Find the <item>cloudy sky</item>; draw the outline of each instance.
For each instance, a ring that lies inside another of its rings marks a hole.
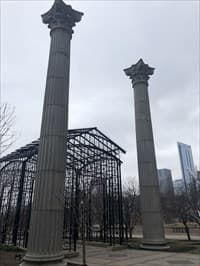
[[[181,177],[177,146],[177,141],[191,145],[195,164],[199,167],[199,33],[199,1],[67,1],[76,9],[85,13],[81,22],[77,24],[72,40],[71,61],[70,103],[69,124],[70,128],[76,128],[96,126],[127,151],[123,158],[123,178],[137,177],[137,165],[135,136],[133,90],[129,79],[122,70],[137,62],[140,57],[151,66],[155,68],[155,72],[149,82],[149,91],[153,126],[158,168],[171,168],[174,179]],[[20,1],[1,0],[1,101],[8,103],[16,108],[16,120],[14,129],[17,133],[17,140],[13,148],[17,148],[30,142],[39,137],[49,49],[50,42],[49,31],[46,25],[42,24],[40,15],[49,10],[53,1],[32,1],[28,0]]]

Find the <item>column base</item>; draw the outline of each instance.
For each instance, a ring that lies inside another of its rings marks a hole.
[[[27,254],[22,260],[20,266],[36,266],[40,265],[40,266],[44,265],[45,266],[54,266],[52,265],[59,266],[66,266],[66,264],[63,259],[64,259],[63,253],[62,255],[54,256],[39,256],[41,255],[36,256],[32,256]]]
[[[20,264],[18,265],[21,266],[43,266],[41,265],[48,266],[55,266],[53,265],[58,266],[66,266],[67,264],[66,262],[62,261],[46,262],[42,261],[44,262],[34,262],[28,261],[24,261]]]
[[[68,261],[67,266],[89,266],[87,264],[83,264],[74,262],[69,262]]]
[[[143,242],[140,246],[140,248],[148,250],[166,250],[170,248],[170,247],[166,241],[150,242],[145,242],[147,241]]]

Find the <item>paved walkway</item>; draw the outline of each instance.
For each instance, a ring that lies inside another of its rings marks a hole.
[[[90,266],[149,266],[171,266],[169,265],[178,266],[200,266],[200,255],[187,254],[183,253],[173,253],[167,252],[149,251],[143,250],[125,249],[116,251],[112,251],[112,247],[101,247],[87,246],[87,265]],[[65,260],[68,262],[72,262],[81,263],[82,261],[81,250],[79,257]]]
[[[173,239],[182,240],[186,240],[188,239],[186,234],[184,233],[180,233],[178,234],[174,233],[172,234],[165,234],[166,239]],[[200,235],[197,235],[191,234],[191,239],[194,240],[200,240]],[[133,237],[140,238],[142,238],[142,234],[134,234]]]

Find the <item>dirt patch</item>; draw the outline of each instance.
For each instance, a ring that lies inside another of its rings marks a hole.
[[[0,266],[18,266],[21,260],[21,257],[23,257],[23,253],[21,252],[10,251],[6,251],[0,250]]]

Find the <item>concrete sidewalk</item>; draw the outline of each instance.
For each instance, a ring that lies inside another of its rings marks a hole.
[[[138,250],[130,249],[125,249],[116,251],[112,251],[112,247],[101,247],[87,246],[86,250],[87,260],[87,265],[90,266],[149,266],[167,266],[171,265],[176,266],[200,266],[200,255],[196,255],[183,253],[175,253],[155,251]],[[66,262],[71,262],[82,263],[82,254],[80,249],[80,253],[79,257],[71,259],[66,259]]]
[[[165,234],[165,238],[167,239],[182,240],[187,240],[187,235],[184,233],[178,234],[174,233],[172,234]],[[191,234],[191,239],[194,240],[200,240],[200,235],[197,235]],[[134,233],[133,238],[135,237],[136,238],[142,238],[142,234],[135,234]]]

